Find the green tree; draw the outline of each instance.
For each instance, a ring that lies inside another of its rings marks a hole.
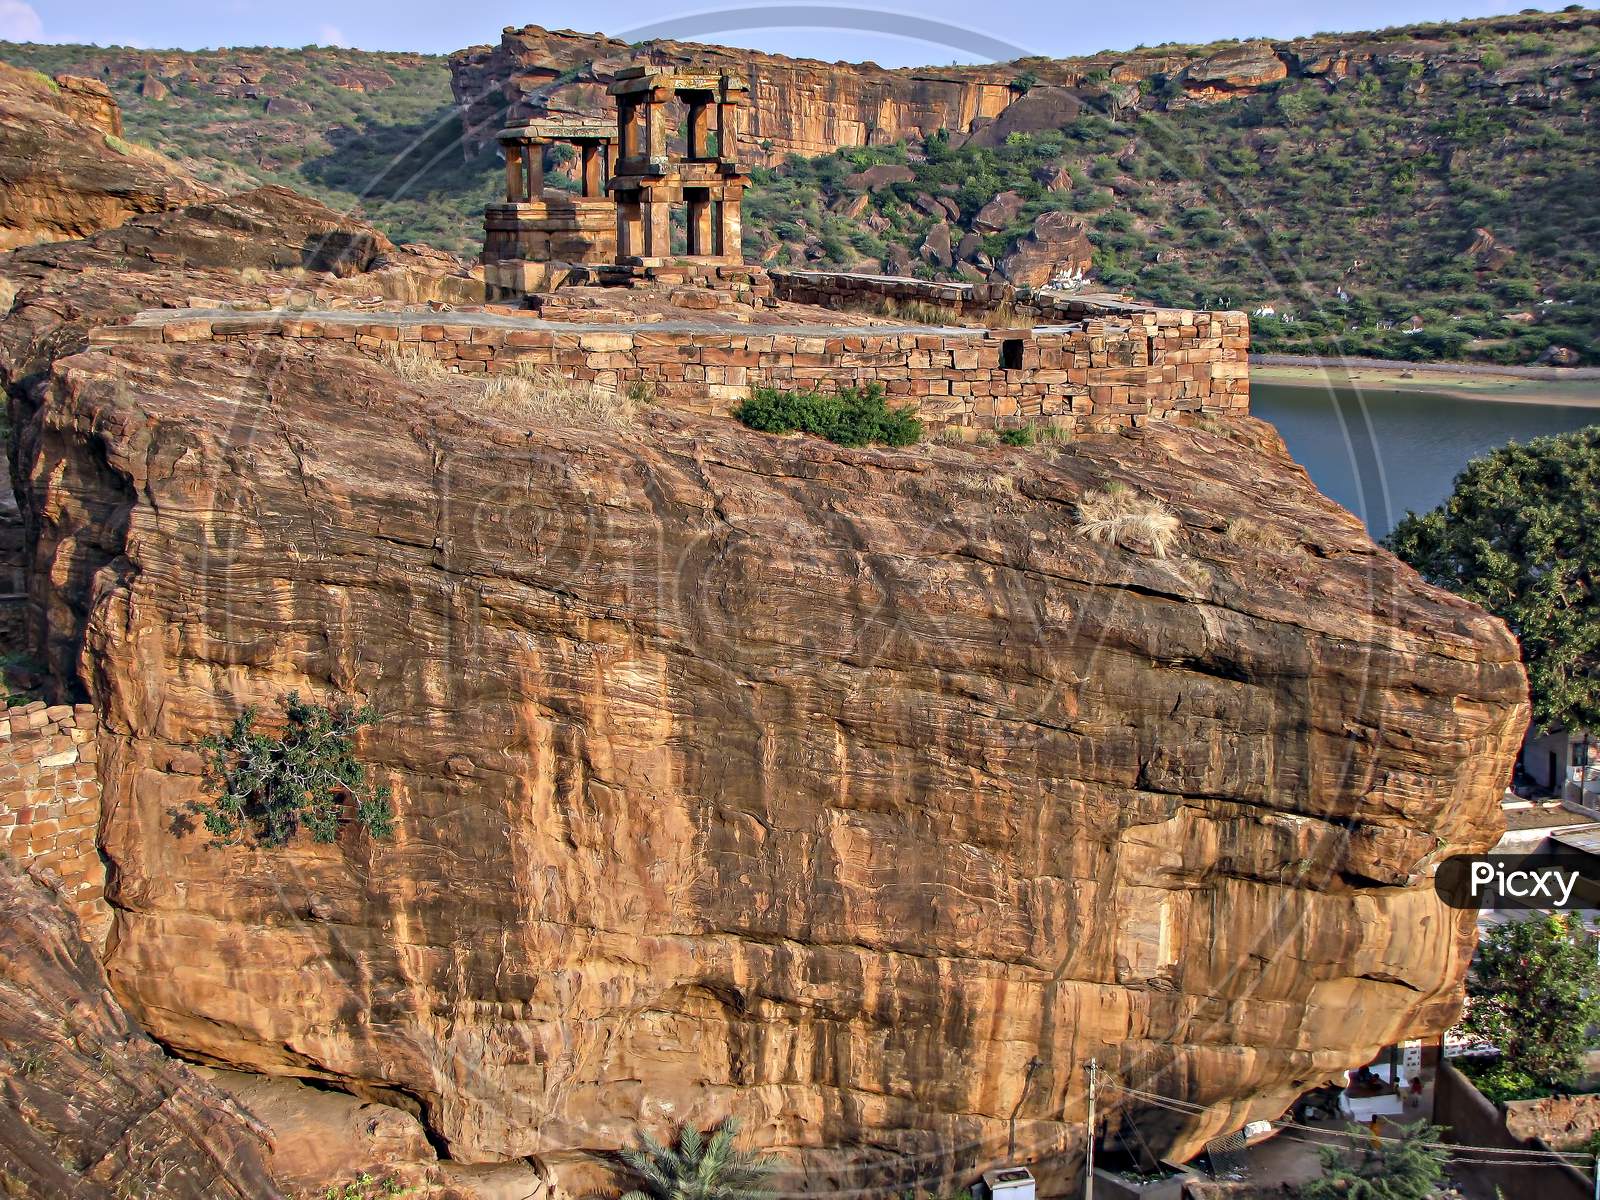
[[[1580,1074],[1585,1053],[1591,1043],[1590,1026],[1600,1019],[1600,970],[1592,941],[1576,914],[1557,915],[1510,921],[1496,927],[1481,939],[1467,982],[1467,1006],[1460,1027],[1467,1035],[1495,1044],[1502,1052],[1500,1071],[1508,1077],[1523,1076],[1535,1087],[1544,1089],[1570,1082]]]
[[[214,794],[209,801],[190,804],[218,845],[236,844],[252,839],[267,846],[282,846],[305,827],[318,843],[335,841],[347,802],[354,802],[354,819],[377,837],[387,837],[394,827],[389,788],[368,785],[365,768],[354,756],[354,733],[379,719],[370,707],[310,705],[293,692],[284,698],[284,729],[277,737],[256,730],[257,709],[247,706],[225,734],[209,736],[201,742],[206,760],[206,782]]]
[[[1299,1188],[1301,1200],[1426,1200],[1434,1195],[1445,1175],[1446,1152],[1431,1144],[1439,1141],[1440,1127],[1420,1122],[1399,1128],[1398,1136],[1376,1143],[1363,1126],[1348,1125],[1349,1146],[1324,1146],[1319,1149],[1325,1175]]]
[[[1573,432],[1511,445],[1472,461],[1456,479],[1451,496],[1440,507],[1423,514],[1409,513],[1385,539],[1385,544],[1429,580],[1479,604],[1506,621],[1520,641],[1530,679],[1535,722],[1540,728],[1600,726],[1600,606],[1596,596],[1600,543],[1600,427],[1592,426]]]
[[[771,1195],[765,1184],[777,1165],[772,1158],[736,1148],[735,1141],[740,1125],[730,1116],[705,1134],[688,1124],[681,1128],[675,1146],[664,1144],[647,1133],[640,1133],[638,1148],[621,1151],[621,1159],[639,1179],[640,1187],[625,1194],[620,1200],[763,1200]]]

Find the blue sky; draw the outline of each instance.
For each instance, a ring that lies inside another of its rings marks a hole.
[[[890,67],[1003,58],[995,43],[1025,52],[1060,56],[1170,41],[1201,41],[1234,36],[1290,36],[1326,30],[1351,31],[1413,22],[1495,14],[1526,6],[1516,0],[1478,4],[1470,0],[1298,0],[1139,0],[1135,3],[1065,3],[1053,0],[888,0],[883,5],[853,6],[842,16],[828,14],[828,3],[778,5],[757,0],[718,0],[679,6],[654,0],[586,0],[581,4],[537,4],[514,0],[135,0],[0,0],[0,39],[190,48],[226,45],[342,44],[361,48],[443,52],[498,39],[502,26],[532,23],[636,38],[656,33],[832,60],[873,60]]]

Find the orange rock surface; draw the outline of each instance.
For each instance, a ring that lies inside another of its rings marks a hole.
[[[1528,713],[1515,643],[1498,621],[1429,586],[1370,542],[1356,519],[1318,495],[1269,430],[1243,418],[1227,435],[1166,425],[1057,447],[848,450],[658,408],[620,432],[485,408],[480,384],[462,377],[413,386],[357,357],[266,343],[121,345],[61,358],[24,407],[23,462],[52,664],[79,679],[102,715],[103,841],[118,919],[107,968],[119,997],[166,1044],[234,1069],[327,1080],[362,1095],[406,1098],[458,1162],[529,1157],[575,1193],[610,1178],[601,1158],[645,1127],[735,1114],[811,1188],[960,1180],[1005,1157],[1010,1121],[1047,1194],[1064,1193],[1081,1163],[1085,1062],[1094,1055],[1112,1081],[1203,1106],[1190,1120],[1106,1096],[1158,1149],[1184,1155],[1402,1037],[1438,1033],[1455,1017],[1473,917],[1443,908],[1425,876],[1441,855],[1494,843],[1500,791]],[[174,814],[200,791],[198,742],[246,705],[291,691],[369,700],[384,716],[359,753],[394,790],[400,825],[392,842],[213,851]],[[1164,500],[1181,524],[1167,559],[1091,542],[1077,527],[1077,501],[1112,480]]]

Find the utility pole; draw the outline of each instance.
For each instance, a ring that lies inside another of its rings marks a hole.
[[[1096,1099],[1097,1079],[1097,1059],[1091,1058],[1088,1063],[1087,1145],[1083,1196],[1085,1200],[1092,1200],[1095,1144]]]

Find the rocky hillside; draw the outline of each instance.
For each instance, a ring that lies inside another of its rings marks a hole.
[[[459,117],[452,101],[447,63],[442,57],[319,48],[162,52],[66,45],[22,45],[0,42],[0,60],[52,75],[63,72],[104,82],[122,108],[126,139],[168,155],[201,180],[230,192],[268,183],[289,185],[352,217],[373,217],[396,241],[426,241],[443,249],[475,255],[481,245],[481,207],[496,195],[498,183],[493,153],[463,162]]]
[[[1579,10],[1283,41],[1177,46],[985,67],[887,71],[665,42],[638,44],[528,27],[446,59],[325,49],[160,53],[0,43],[0,58],[51,72],[67,70],[104,80],[127,108],[128,137],[178,156],[215,183],[286,182],[397,236],[474,254],[482,206],[501,186],[488,133],[509,110],[601,111],[610,74],[624,64],[714,61],[746,71],[757,83],[746,156],[761,169],[746,218],[746,252],[753,259],[970,278],[998,275],[1029,284],[1085,274],[1092,284],[1171,304],[1255,309],[1257,349],[1509,362],[1600,362],[1600,228],[1591,199],[1599,167],[1589,118],[1600,51],[1600,13]]]
[[[43,241],[81,238],[140,213],[160,211],[217,195],[160,155],[123,141],[120,114],[108,88],[96,81],[65,77],[59,80],[0,64],[0,250]]]

